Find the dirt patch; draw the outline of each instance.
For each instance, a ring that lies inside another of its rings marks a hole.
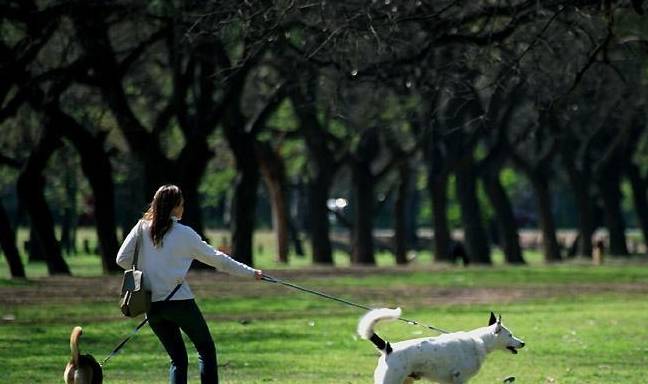
[[[408,273],[408,269],[370,268],[315,268],[296,271],[273,271],[272,275],[285,280],[298,282],[304,279],[309,279],[309,288],[325,292],[331,295],[348,299],[366,305],[427,305],[491,303],[495,301],[504,303],[528,299],[603,293],[608,292],[635,294],[648,293],[648,283],[631,283],[574,284],[507,287],[469,287],[407,286],[373,287],[334,285],[328,285],[327,280],[332,277],[347,276],[361,276],[381,274],[389,275]],[[57,276],[31,280],[19,285],[0,287],[0,306],[37,305],[44,303],[105,302],[117,302],[121,281],[121,275],[110,275],[95,277],[77,277]],[[219,297],[259,297],[276,296],[282,294],[297,294],[308,295],[283,286],[232,277],[221,273],[206,271],[192,271],[187,279],[197,297],[208,297],[216,292]]]

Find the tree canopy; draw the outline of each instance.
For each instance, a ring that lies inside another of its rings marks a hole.
[[[573,197],[578,237],[574,253],[591,256],[595,228],[605,226],[612,254],[628,254],[623,199],[627,194],[645,239],[648,235],[646,140],[646,48],[648,44],[643,1],[527,1],[296,1],[4,1],[0,6],[0,130],[0,180],[5,196],[16,198],[29,221],[34,244],[45,257],[50,273],[69,273],[60,245],[84,214],[96,228],[105,272],[117,270],[113,259],[119,244],[117,228],[129,229],[158,185],[175,182],[185,192],[185,222],[204,235],[206,212],[216,213],[231,228],[231,255],[249,264],[254,263],[252,242],[260,199],[270,204],[280,260],[287,261],[291,241],[299,249],[300,231],[308,235],[314,263],[332,264],[331,216],[350,231],[349,257],[355,264],[375,264],[376,248],[393,251],[398,263],[407,263],[407,251],[417,246],[417,226],[432,226],[436,261],[491,264],[491,244],[501,247],[509,263],[523,263],[518,229],[528,219],[541,230],[545,261],[554,262],[566,257],[556,233],[556,185],[565,185]],[[0,210],[3,253],[21,275],[15,242],[16,220]],[[374,228],[386,208],[394,235],[389,242],[376,237]],[[516,199],[512,179],[527,183],[533,209]],[[53,229],[60,221],[65,229],[60,240]],[[461,240],[451,233],[457,223],[463,231]],[[86,199],[76,200],[80,189]]]

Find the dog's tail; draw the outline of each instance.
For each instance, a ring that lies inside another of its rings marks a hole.
[[[75,366],[79,367],[79,340],[82,333],[82,328],[79,326],[75,326],[70,336],[71,363],[72,361]]]
[[[380,309],[375,309],[370,311],[362,317],[358,324],[357,332],[361,338],[369,340],[381,351],[387,354],[391,353],[392,349],[389,343],[386,342],[375,333],[373,328],[378,322],[398,319],[402,313],[400,308],[393,309],[385,308]]]

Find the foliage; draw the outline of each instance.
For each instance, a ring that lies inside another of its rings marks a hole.
[[[247,179],[251,191],[257,190],[262,212],[270,205],[251,173],[260,166],[253,148],[262,143],[280,156],[290,186],[313,182],[319,167],[332,172],[317,188],[348,198],[353,180],[348,173],[364,133],[375,128],[379,138],[369,148],[372,161],[367,168],[380,211],[375,222],[390,228],[395,189],[401,174],[396,171],[402,160],[412,164],[421,208],[409,214],[426,227],[431,221],[430,183],[425,172],[450,177],[448,217],[452,229],[471,223],[460,215],[454,174],[468,158],[475,157],[478,179],[488,171],[503,172],[504,185],[515,211],[534,227],[539,216],[532,202],[538,183],[528,183],[530,177],[551,185],[557,226],[579,222],[574,218],[585,210],[563,195],[576,183],[567,174],[579,173],[593,202],[601,200],[593,180],[606,168],[625,167],[618,158],[639,165],[646,179],[645,56],[646,27],[635,2],[547,1],[537,4],[526,1],[495,2],[489,1],[386,2],[230,1],[184,2],[179,1],[66,3],[12,0],[0,6],[0,49],[7,58],[0,66],[8,81],[0,82],[0,154],[23,163],[36,149],[43,132],[56,132],[67,144],[49,160],[52,165],[68,159],[67,167],[78,185],[75,192],[64,193],[64,173],[58,173],[53,165],[38,171],[47,175],[47,200],[56,212],[66,207],[72,195],[80,197],[78,205],[91,200],[93,183],[80,176],[81,153],[72,157],[72,143],[83,134],[98,142],[96,151],[113,167],[103,184],[106,189],[114,187],[116,224],[124,227],[140,215],[146,200],[160,183],[178,183],[188,192],[187,213],[201,232],[203,224],[226,223],[234,192]],[[481,186],[461,203],[479,200],[479,214],[488,225],[501,216],[491,208]],[[15,202],[15,175],[0,164],[0,187]],[[294,221],[307,222],[308,213],[291,206]],[[231,227],[249,234],[256,224],[250,220]],[[605,204],[622,205],[626,213],[636,208],[627,199]],[[110,229],[104,231],[102,244],[117,243]],[[50,124],[58,114],[65,114],[70,120]],[[251,236],[232,236],[248,244]],[[628,197],[628,185],[616,180]],[[69,131],[76,122],[80,131]]]
[[[219,206],[223,198],[227,196],[227,194],[231,192],[231,185],[236,173],[233,167],[219,171],[209,172],[203,179],[199,190],[202,197],[202,207],[209,207],[213,208]]]

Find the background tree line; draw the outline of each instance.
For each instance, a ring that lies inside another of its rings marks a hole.
[[[287,261],[291,241],[299,247],[299,231],[307,233],[314,263],[332,264],[331,214],[351,232],[351,263],[374,265],[377,247],[391,248],[398,263],[407,263],[407,251],[416,245],[416,227],[422,200],[429,201],[434,260],[456,262],[452,236],[451,195],[459,207],[457,219],[464,232],[465,263],[490,264],[493,237],[509,263],[524,263],[519,238],[520,219],[505,180],[521,180],[531,189],[546,262],[563,259],[556,234],[555,199],[564,200],[554,186],[563,184],[575,203],[578,240],[573,252],[590,257],[594,231],[602,224],[608,231],[611,254],[628,255],[622,200],[627,194],[645,241],[648,235],[646,136],[646,26],[641,1],[357,1],[335,2],[279,1],[21,1],[0,2],[0,142],[0,173],[7,192],[0,207],[0,241],[13,276],[25,276],[14,236],[18,221],[4,210],[12,197],[29,222],[32,250],[41,252],[51,274],[70,274],[61,249],[70,242],[83,203],[96,230],[105,273],[118,269],[113,260],[120,242],[117,227],[130,228],[159,184],[178,184],[185,194],[185,222],[203,234],[206,216],[226,216],[231,232],[231,255],[253,265],[252,239],[256,224],[260,190],[270,205],[280,260]],[[378,210],[388,210],[394,235],[390,245],[374,237]],[[88,198],[79,204],[76,170],[82,170]],[[348,198],[350,211],[329,205],[332,197]],[[495,235],[491,236],[485,217],[491,217]],[[63,224],[60,239],[55,232],[55,221]],[[63,205],[54,218],[52,201]]]

